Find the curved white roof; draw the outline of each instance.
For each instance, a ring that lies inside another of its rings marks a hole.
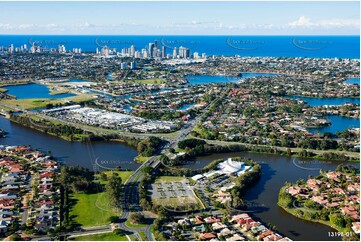
[[[219,164],[218,167],[223,173],[228,174],[237,172],[243,169],[244,169],[244,162],[231,161],[233,160],[230,158],[225,161]]]

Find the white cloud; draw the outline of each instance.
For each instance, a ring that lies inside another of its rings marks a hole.
[[[80,22],[70,25],[50,23],[42,24],[26,23],[18,24],[0,23],[0,32],[7,33],[50,33],[48,34],[61,33],[90,34],[106,33],[113,34],[125,33],[130,34],[140,33],[147,34],[157,34],[188,33],[207,34],[211,33],[230,34],[248,33],[250,34],[262,32],[262,33],[281,34],[286,32],[290,34],[297,33],[305,34],[319,32],[323,34],[332,33],[354,34],[359,33],[360,24],[358,19],[344,19],[338,18],[332,19],[314,20],[304,15],[293,21],[284,24],[264,23],[250,23],[248,24],[240,22],[226,23],[218,21],[207,21],[194,19],[189,21],[182,22],[166,23],[158,25],[154,25],[147,23],[138,23],[133,21],[120,23],[98,24],[94,24],[88,21]]]
[[[203,21],[191,20],[193,21],[185,22],[178,22],[172,23],[166,27],[184,28],[190,27],[195,28],[193,27],[206,28],[217,26],[222,23],[215,21]]]
[[[92,24],[87,21],[84,22],[79,24],[77,24],[74,26],[72,26],[76,29],[84,29],[97,27],[96,25]]]
[[[360,21],[357,19],[332,19],[328,20],[325,20],[319,21],[318,25],[320,26],[329,28],[334,27],[350,27],[359,28],[360,24]]]
[[[311,23],[311,19],[304,16],[302,16],[297,20],[289,23],[289,26],[294,27],[308,27],[314,25]]]
[[[354,28],[359,28],[360,24],[359,23],[360,19],[328,19],[316,21],[313,21],[305,16],[301,16],[300,18],[295,21],[288,23],[288,26],[292,28],[300,27],[305,28],[328,28],[326,29],[333,28],[345,28],[349,27]]]
[[[10,30],[13,29],[13,26],[9,24],[6,24],[0,23],[0,29],[6,30]]]
[[[8,30],[19,31],[34,30],[39,29],[43,30],[45,29],[48,31],[58,31],[65,28],[63,28],[55,24],[40,24],[42,25],[26,23],[27,24],[21,24],[17,25],[7,24],[0,23],[0,30]]]
[[[35,26],[32,24],[20,24],[18,27],[18,29],[27,29],[32,28]]]

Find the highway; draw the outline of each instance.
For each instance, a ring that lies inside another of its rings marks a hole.
[[[150,166],[155,170],[161,162],[157,155],[151,157],[138,168],[128,179],[125,183],[124,192],[124,200],[123,211],[121,215],[121,227],[128,231],[131,231],[138,236],[140,231],[144,231],[146,236],[149,241],[153,241],[154,239],[152,235],[151,230],[152,225],[147,225],[141,228],[130,228],[125,225],[125,222],[129,215],[131,211],[138,211],[142,213],[146,217],[151,220],[148,215],[143,212],[139,204],[138,187],[139,182],[143,179],[144,175],[142,172],[142,167]],[[190,121],[188,127],[178,132],[178,134],[174,138],[170,140],[170,145],[163,146],[158,150],[158,154],[159,154],[177,146],[178,142],[186,137],[192,130],[199,121],[200,117]]]

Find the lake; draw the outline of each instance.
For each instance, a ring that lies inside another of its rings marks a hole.
[[[347,79],[346,79],[345,83],[348,84],[356,84],[360,85],[360,78],[349,78]]]
[[[320,133],[330,132],[331,133],[335,133],[338,131],[342,131],[351,128],[360,128],[360,120],[356,118],[342,117],[343,116],[333,115],[329,115],[324,117],[326,118],[326,119],[331,121],[331,125],[318,128],[308,128],[309,131],[313,133],[319,132]]]
[[[302,100],[306,102],[311,106],[315,106],[332,105],[342,105],[346,103],[360,104],[360,99],[358,98],[315,98],[307,97],[295,96],[291,96],[287,98],[295,99],[299,99]]]
[[[141,166],[132,160],[137,156],[137,151],[133,147],[117,142],[93,142],[89,143],[69,142],[54,136],[47,135],[39,131],[21,126],[8,120],[0,116],[0,128],[5,130],[8,133],[5,138],[0,138],[0,144],[13,145],[31,145],[33,149],[39,149],[44,152],[51,151],[53,156],[64,164],[70,166],[79,165],[92,170],[96,160],[98,157],[98,163],[104,167],[113,168],[120,166],[123,168],[128,168],[134,170]]]
[[[4,86],[3,88],[7,89],[9,91],[6,93],[14,96],[18,99],[39,98],[65,98],[75,96],[75,94],[69,93],[60,94],[56,94],[54,95],[50,94],[50,90],[46,85],[31,83],[33,84],[16,85]]]
[[[252,204],[248,208],[250,214],[254,217],[259,219],[265,224],[270,223],[276,226],[276,230],[282,234],[294,240],[312,241],[317,240],[337,240],[337,237],[329,237],[327,233],[335,230],[327,226],[318,223],[308,222],[297,218],[285,211],[277,205],[279,191],[286,181],[295,182],[300,178],[307,179],[309,175],[315,176],[319,174],[319,169],[326,170],[334,170],[340,162],[332,161],[322,161],[311,159],[303,159],[267,154],[261,154],[245,152],[238,152],[234,153],[216,154],[205,156],[197,157],[194,162],[190,163],[187,167],[195,169],[200,168],[214,160],[219,159],[226,159],[230,157],[239,157],[250,158],[260,163],[262,167],[262,175],[260,180],[253,186],[246,191],[246,196],[247,204]],[[359,163],[344,163],[355,166],[359,166]],[[305,169],[299,168],[298,166],[304,167]]]

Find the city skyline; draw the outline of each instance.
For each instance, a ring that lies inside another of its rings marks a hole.
[[[70,35],[90,35],[94,34],[111,35],[157,35],[161,34],[170,35],[359,35],[359,2],[353,2],[2,2],[2,14],[0,18],[0,31],[4,34],[16,34],[23,35],[27,34]]]

